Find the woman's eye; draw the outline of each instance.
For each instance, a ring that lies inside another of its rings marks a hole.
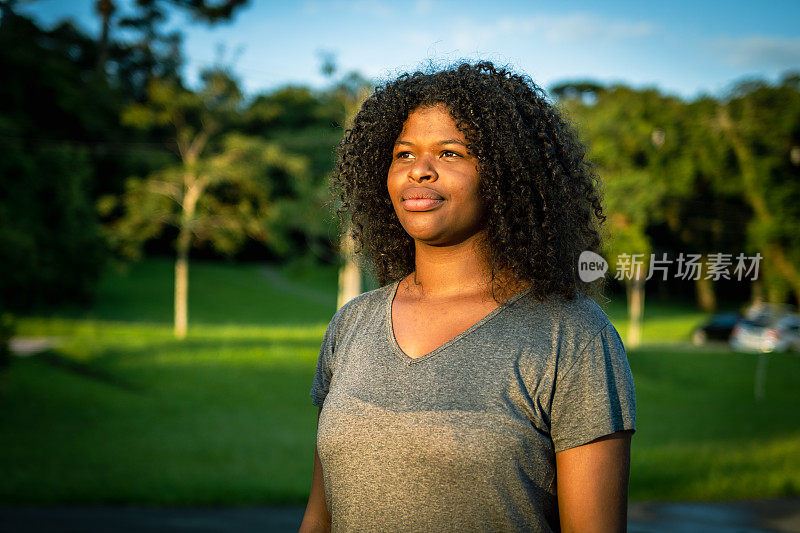
[[[406,151],[407,152],[400,152],[396,154],[395,158],[400,159],[405,159],[413,156],[412,155],[411,153]]]
[[[460,157],[460,154],[457,153],[452,151],[446,150],[441,154],[445,157]]]

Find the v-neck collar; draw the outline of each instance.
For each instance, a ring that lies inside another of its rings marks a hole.
[[[415,358],[411,357],[405,353],[398,343],[394,333],[392,310],[392,305],[402,278],[389,286],[386,307],[386,325],[387,339],[396,355],[408,365],[424,361],[434,357],[452,345],[481,327],[488,322],[505,309],[529,292],[531,291],[532,285],[513,295],[468,328],[431,351],[419,357]]]

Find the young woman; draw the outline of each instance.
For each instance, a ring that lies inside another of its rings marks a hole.
[[[583,283],[577,275],[577,258],[583,250],[600,251],[603,214],[595,175],[574,132],[531,80],[481,61],[431,73],[406,74],[378,88],[364,104],[340,146],[334,182],[341,201],[339,212],[349,223],[359,250],[367,255],[382,286],[350,301],[334,315],[325,333],[311,391],[318,413],[317,445],[311,489],[301,531],[625,531],[631,433],[635,431],[635,388],[621,338],[591,296],[597,288]]]

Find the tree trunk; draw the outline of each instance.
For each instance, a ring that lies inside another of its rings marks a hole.
[[[96,71],[102,75],[106,74],[105,68],[108,56],[108,50],[110,23],[110,19],[116,8],[112,0],[97,0],[95,7],[96,12],[101,16],[101,34],[98,45],[98,53],[96,67]]]
[[[182,339],[186,337],[188,325],[188,260],[189,252],[192,242],[192,223],[197,203],[204,191],[207,184],[207,180],[199,179],[190,171],[184,173],[184,192],[182,204],[182,211],[178,237],[176,243],[175,286],[174,303],[174,330],[176,338]],[[201,145],[194,154],[191,153],[194,148],[190,149],[190,162],[194,164],[194,159],[202,149]],[[201,139],[200,144],[206,142]],[[193,146],[199,146],[194,142]],[[204,131],[199,136],[203,135]]]
[[[177,250],[175,268],[174,318],[174,333],[177,339],[183,339],[187,336],[188,322],[188,260],[190,237],[187,230],[182,229],[177,241]]]
[[[772,283],[767,286],[767,300],[769,303],[780,304],[785,303],[788,292],[784,286],[778,283]]]
[[[348,226],[343,233],[340,243],[340,252],[344,260],[344,264],[339,271],[339,288],[337,302],[337,309],[342,307],[346,303],[360,294],[362,290],[362,279],[361,270],[356,260],[354,252],[354,243]],[[354,99],[345,99],[345,129],[350,127],[362,104],[369,96],[371,90],[367,87],[361,87]]]
[[[787,282],[799,305],[800,305],[800,273],[793,262],[787,256],[785,249],[777,244],[773,243],[766,250],[765,260],[771,259],[777,270]],[[783,294],[783,297],[777,302],[782,303],[785,299],[787,294]]]
[[[635,275],[632,280],[628,280],[626,284],[628,296],[629,324],[627,344],[631,348],[637,348],[641,343],[641,331],[644,303],[644,285],[645,281],[641,271],[641,265],[636,265]]]
[[[713,287],[713,282],[709,279],[705,279],[701,278],[701,279],[696,280],[695,286],[696,292],[696,300],[699,308],[706,312],[712,312],[716,310],[716,299]]]
[[[337,308],[341,308],[346,303],[357,296],[361,293],[361,271],[355,259],[353,238],[348,231],[344,233],[341,243],[341,252],[345,260],[344,265],[340,268],[339,275],[339,289],[337,303]]]
[[[751,287],[751,305],[755,305],[754,306],[762,304],[764,301],[764,292],[762,280],[758,279],[752,282]]]
[[[707,268],[707,262],[703,261],[700,265],[700,274],[699,279],[696,280],[695,285],[697,303],[700,309],[706,312],[711,312],[715,311],[717,307],[716,296],[714,290],[714,285],[712,279],[705,279]]]

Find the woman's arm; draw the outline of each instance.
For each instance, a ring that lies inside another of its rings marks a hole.
[[[630,463],[630,453],[631,431],[621,431],[597,439],[587,444],[562,451],[556,454],[557,486],[557,493],[561,527],[564,533],[579,532],[625,532],[627,527],[627,504]]]
[[[331,518],[328,511],[325,497],[322,465],[315,445],[315,455],[310,495],[300,529],[298,533],[306,533],[329,532],[331,529]],[[320,407],[318,411],[317,420],[317,426],[319,423],[319,418],[322,408]]]

